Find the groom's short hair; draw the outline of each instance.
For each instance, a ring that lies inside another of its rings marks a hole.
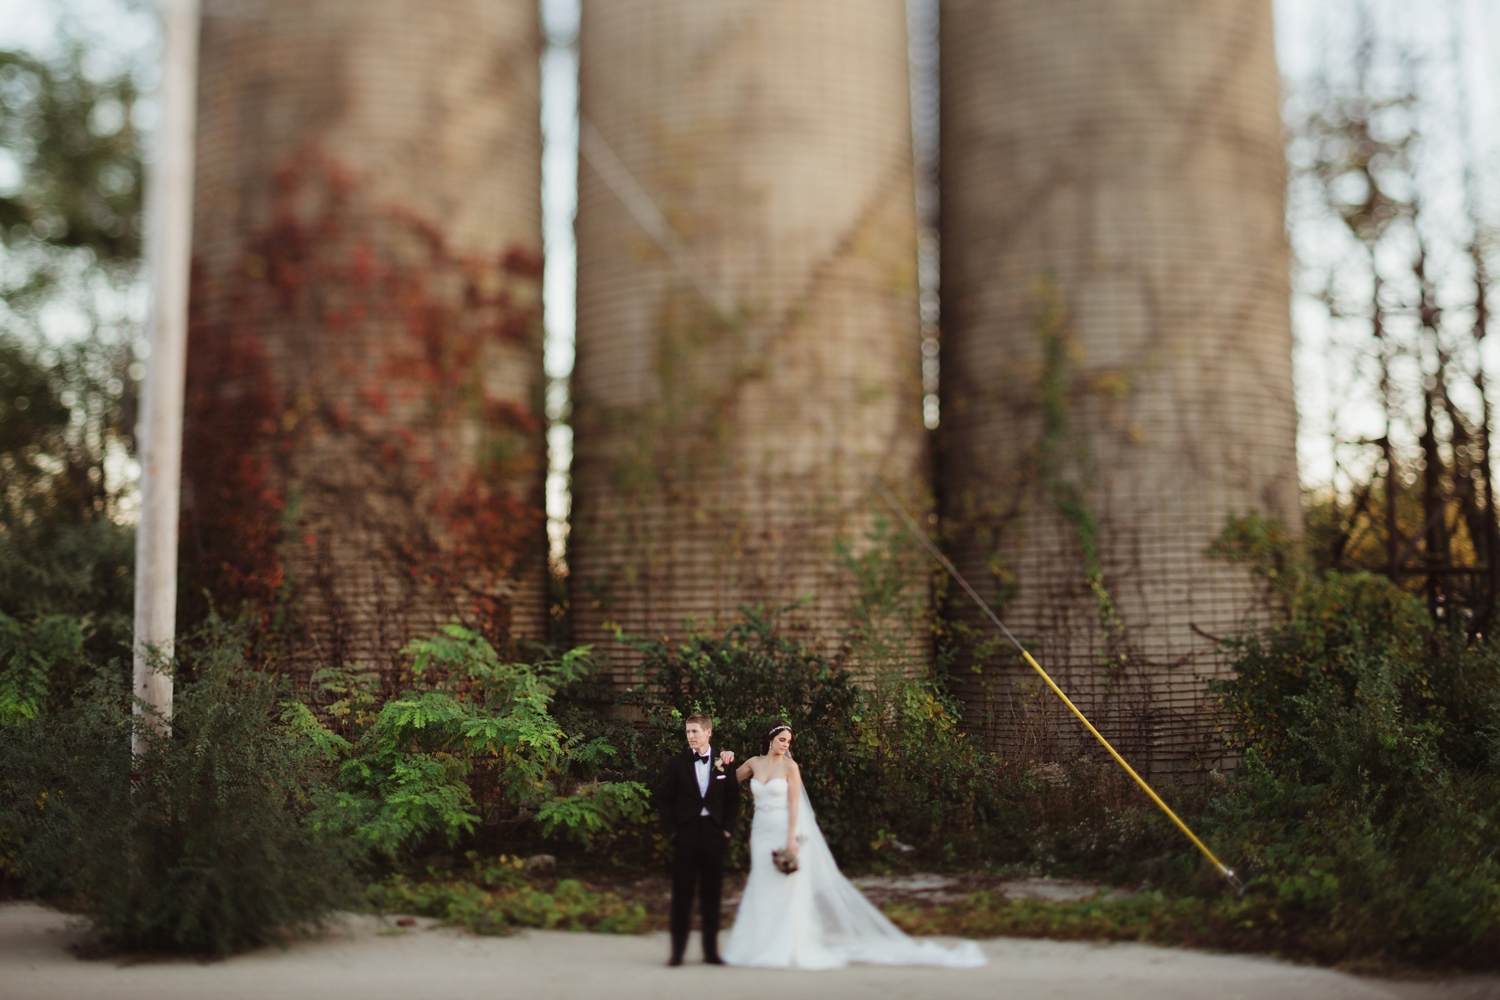
[[[713,728],[713,721],[709,715],[702,713],[693,713],[686,718],[684,722],[684,728],[688,725],[696,724],[706,731],[711,732]]]

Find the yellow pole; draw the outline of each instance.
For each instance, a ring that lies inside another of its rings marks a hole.
[[[1016,648],[1025,660],[1117,762],[1194,845],[1237,890],[1243,891],[1243,887],[1233,871],[1223,864],[1204,843],[1129,764],[1094,726],[1011,632],[1003,622],[920,527],[879,477],[866,470],[865,475],[905,526],[963,589]],[[855,461],[863,466],[857,455]]]
[[[1021,655],[1027,662],[1116,761],[1218,870],[1225,877],[1239,888],[1239,882],[1233,871],[1223,864],[1214,854],[1115,749],[1105,737],[1098,731],[1026,649],[1020,648]]]

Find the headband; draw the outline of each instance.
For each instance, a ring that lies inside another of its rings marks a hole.
[[[770,730],[765,736],[768,740],[773,738],[779,732],[784,730],[790,732],[792,728],[788,725],[778,725]]]

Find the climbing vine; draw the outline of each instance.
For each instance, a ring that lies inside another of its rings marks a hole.
[[[1116,666],[1123,660],[1124,623],[1104,579],[1097,521],[1087,502],[1089,451],[1086,439],[1072,430],[1069,419],[1070,399],[1068,371],[1072,353],[1076,350],[1069,332],[1061,291],[1053,281],[1043,280],[1037,287],[1041,304],[1035,327],[1042,351],[1042,365],[1039,383],[1043,430],[1036,450],[1037,469],[1053,509],[1071,525],[1083,561],[1085,580],[1097,603],[1100,620],[1106,636],[1106,660]],[[1069,478],[1065,470],[1070,463],[1080,471],[1077,479]]]
[[[459,617],[494,643],[509,642],[517,603],[544,585],[539,300],[540,257],[528,248],[510,247],[496,257],[456,252],[438,225],[405,207],[372,205],[353,170],[314,150],[298,155],[275,173],[268,223],[251,234],[229,266],[210,268],[205,255],[195,264],[184,457],[186,496],[183,527],[188,617],[202,616],[205,602],[252,613],[294,660],[314,649],[321,665],[395,668],[410,628]]]

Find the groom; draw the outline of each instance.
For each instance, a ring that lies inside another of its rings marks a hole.
[[[740,807],[740,786],[733,773],[734,753],[725,751],[714,761],[711,744],[712,720],[706,714],[692,714],[684,721],[688,750],[669,759],[654,799],[674,846],[671,916],[671,966],[681,966],[688,939],[694,890],[701,884],[700,908],[704,961],[708,964],[722,964],[717,945],[724,852]]]

